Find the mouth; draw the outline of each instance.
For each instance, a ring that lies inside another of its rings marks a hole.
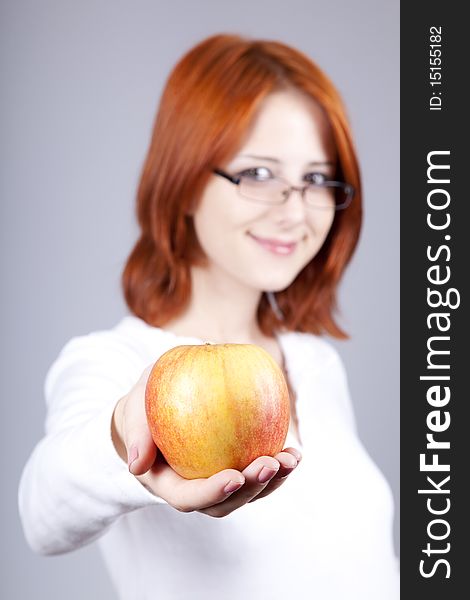
[[[261,246],[270,252],[274,254],[281,255],[289,255],[293,253],[298,245],[298,241],[285,241],[273,239],[264,238],[256,236],[249,232],[248,233],[249,237]]]

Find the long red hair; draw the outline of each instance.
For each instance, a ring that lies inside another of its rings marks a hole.
[[[285,317],[280,322],[263,293],[258,309],[259,326],[265,335],[273,335],[278,328],[330,335],[341,338],[348,337],[335,321],[337,285],[357,243],[361,224],[361,187],[359,167],[343,103],[333,83],[308,56],[280,42],[245,39],[236,35],[215,35],[199,43],[182,58],[170,75],[163,92],[137,194],[137,215],[141,233],[127,261],[122,276],[123,291],[129,310],[149,324],[160,327],[180,314],[187,304],[191,293],[190,266],[204,263],[205,257],[196,237],[190,213],[197,204],[214,166],[222,165],[230,159],[242,144],[260,102],[270,93],[279,89],[294,88],[306,94],[322,108],[330,124],[338,156],[336,177],[353,185],[356,191],[353,201],[347,209],[337,212],[331,229],[320,251],[287,288],[276,293],[276,300]]]

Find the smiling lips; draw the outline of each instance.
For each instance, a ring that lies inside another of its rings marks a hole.
[[[261,238],[249,233],[249,236],[260,245],[269,251],[275,254],[280,255],[289,255],[293,253],[297,245],[297,242],[285,242],[273,239],[269,239]]]

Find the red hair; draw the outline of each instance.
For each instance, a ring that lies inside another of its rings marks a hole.
[[[122,276],[124,296],[131,312],[153,326],[162,326],[180,314],[188,303],[191,292],[191,265],[204,265],[205,257],[197,239],[189,212],[196,206],[215,166],[222,165],[231,159],[243,142],[260,102],[272,91],[294,88],[304,93],[320,106],[329,122],[337,151],[338,160],[336,177],[353,185],[356,191],[353,201],[347,209],[337,212],[328,236],[319,252],[286,289],[276,293],[276,299],[285,317],[280,322],[263,293],[258,309],[258,321],[263,334],[272,336],[278,328],[324,334],[342,338],[347,337],[334,320],[337,285],[357,243],[361,224],[361,188],[359,167],[343,103],[334,85],[313,61],[302,53],[280,42],[245,39],[236,35],[215,35],[199,43],[182,58],[170,75],[163,92],[137,194],[137,216],[141,234],[127,261]]]

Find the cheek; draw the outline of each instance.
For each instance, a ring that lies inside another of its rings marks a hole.
[[[202,247],[214,247],[214,245],[225,245],[230,242],[230,237],[248,231],[252,223],[260,219],[266,211],[264,206],[242,202],[236,197],[221,193],[217,194],[212,192],[203,197],[200,204],[194,213],[194,225],[198,239]]]
[[[322,212],[318,211],[318,212],[312,215],[309,222],[310,229],[318,243],[323,243],[327,236],[330,230],[334,220],[335,215],[335,211],[328,211]]]
[[[206,255],[211,256],[221,245],[222,232],[225,228],[223,222],[215,215],[209,211],[207,213],[204,211],[198,211],[194,216],[194,226],[197,238]]]

